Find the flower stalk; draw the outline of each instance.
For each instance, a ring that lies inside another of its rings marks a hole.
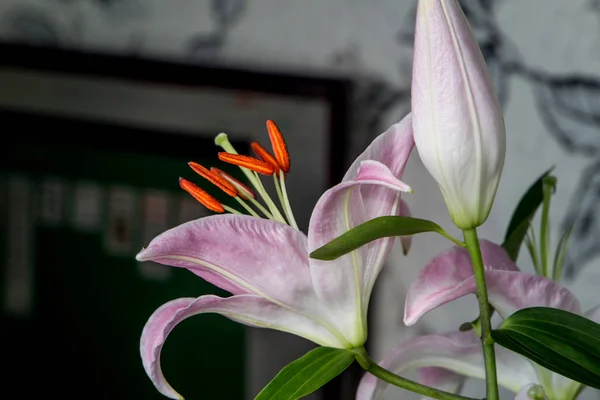
[[[425,396],[431,398],[442,400],[474,400],[474,399],[436,389],[399,376],[380,366],[371,359],[367,353],[364,347],[353,349],[357,360],[361,367],[371,374],[382,380],[399,387]]]
[[[484,357],[486,380],[486,400],[498,400],[499,398],[496,364],[494,345],[491,336],[491,316],[486,283],[485,278],[485,273],[482,256],[476,229],[474,228],[463,231],[465,242],[471,259],[477,290],[477,296],[480,312],[481,339]]]

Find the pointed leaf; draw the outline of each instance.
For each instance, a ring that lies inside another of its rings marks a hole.
[[[309,257],[321,260],[334,260],[370,242],[384,237],[399,236],[406,236],[426,232],[437,232],[447,237],[446,232],[438,225],[431,221],[409,217],[401,216],[388,216],[386,217],[378,217],[359,225],[312,252]]]
[[[506,233],[503,246],[513,261],[517,259],[521,244],[527,232],[529,225],[537,210],[543,201],[544,182],[544,178],[547,177],[553,168],[551,168],[543,174],[531,185],[518,204],[513,214]]]
[[[254,400],[295,400],[308,395],[315,391],[345,370],[353,361],[355,357],[351,350],[326,347],[318,347],[283,368],[277,375],[257,396]]]
[[[571,235],[572,234],[574,225],[570,225],[572,226],[564,232],[560,239],[556,249],[555,254],[553,268],[553,280],[558,282],[561,280],[563,268]]]
[[[498,344],[525,356],[542,366],[573,380],[595,388],[600,389],[600,325],[582,316],[559,309],[540,307],[534,307],[519,310],[506,319],[498,329],[492,332],[492,337]]]

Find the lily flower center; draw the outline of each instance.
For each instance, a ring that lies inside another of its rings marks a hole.
[[[215,144],[225,150],[218,153],[218,157],[221,161],[238,166],[246,177],[251,187],[241,182],[218,168],[213,167],[209,169],[195,162],[190,162],[189,166],[199,175],[228,195],[236,200],[245,211],[255,217],[261,218],[261,214],[268,219],[285,223],[298,230],[298,227],[291,209],[285,183],[286,174],[290,171],[290,159],[286,144],[278,127],[273,121],[268,120],[266,124],[272,146],[273,154],[257,142],[251,143],[251,147],[256,156],[240,155],[233,146],[225,133],[218,134],[215,139]],[[235,214],[245,214],[237,209],[221,203],[215,198],[195,184],[180,177],[180,186],[208,209],[217,213],[227,212]],[[259,175],[272,176],[280,206],[277,206],[266,190]]]

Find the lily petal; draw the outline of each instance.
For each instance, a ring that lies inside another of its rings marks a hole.
[[[396,178],[385,165],[374,161],[363,161],[355,180],[343,182],[325,192],[316,205],[310,220],[308,238],[308,251],[311,252],[351,229],[375,217],[386,215],[396,215],[400,212],[399,193],[407,187]],[[318,297],[324,304],[328,304],[327,310],[341,325],[336,327],[342,332],[354,332],[361,336],[352,339],[354,344],[362,345],[366,337],[366,332],[357,333],[356,326],[364,326],[363,318],[372,285],[392,247],[394,238],[384,238],[372,242],[333,261],[310,259],[310,268],[314,287]],[[350,316],[344,321],[340,321],[339,315]]]
[[[409,288],[406,301],[404,322],[408,325],[412,325],[425,313],[443,304],[471,293],[470,288],[465,286],[473,276],[472,266],[467,249],[458,246],[454,246],[436,256],[420,273],[417,279]],[[487,240],[479,240],[484,264],[488,269],[518,271],[518,267],[512,261],[504,249],[496,244]]]
[[[397,374],[424,367],[436,367],[467,376],[484,379],[485,374],[480,340],[473,331],[465,332],[456,331],[440,335],[430,335],[415,337],[407,340],[382,361],[379,365]],[[531,382],[537,382],[537,375],[532,365],[524,358],[514,353],[496,346],[499,384],[515,392],[525,385]],[[361,381],[357,393],[357,399],[363,400],[372,399],[377,399],[388,383],[379,379],[372,375],[366,374]],[[425,379],[436,377],[425,375]],[[434,374],[439,372],[433,369]]]
[[[579,303],[570,291],[551,280],[543,277],[519,272],[504,251],[499,250],[499,246],[487,241],[480,241],[486,272],[486,279],[490,303],[504,318],[521,308],[539,306],[558,308],[573,312],[579,313]],[[404,322],[408,325],[415,324],[422,315],[446,303],[469,294],[476,294],[476,287],[471,262],[466,249],[456,247],[438,255],[421,272],[418,278],[409,288],[405,307]]]
[[[452,393],[459,393],[463,385],[466,378],[465,376],[443,368],[435,367],[425,367],[418,370],[418,381],[423,384],[444,391]]]
[[[412,118],[410,113],[399,122],[393,125],[385,132],[376,137],[363,153],[358,156],[346,173],[342,181],[343,182],[355,179],[358,173],[361,162],[368,160],[378,161],[387,166],[393,175],[397,177],[401,177],[411,152],[414,147],[414,143],[412,127]]]
[[[160,367],[160,356],[162,348],[169,334],[177,324],[191,316],[203,313],[218,313],[238,322],[251,326],[260,327],[266,327],[292,333],[306,338],[318,344],[328,346],[343,347],[342,343],[329,331],[318,323],[297,312],[284,308],[256,295],[238,295],[227,298],[222,298],[211,294],[197,298],[182,298],[171,301],[158,308],[148,320],[143,330],[140,342],[140,351],[144,369],[160,393],[172,399],[183,399],[167,382]]]
[[[136,256],[138,261],[152,261],[172,266],[185,268],[211,283],[234,294],[256,294],[288,305],[306,308],[315,299],[308,264],[307,242],[304,234],[282,223],[246,216],[228,214],[207,217],[185,223],[167,231],[158,236]]]

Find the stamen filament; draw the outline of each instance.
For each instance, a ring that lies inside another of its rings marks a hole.
[[[233,208],[226,205],[222,205],[225,210],[233,214],[244,215],[244,214],[237,210]]]
[[[254,198],[256,197],[251,188],[250,188],[243,183],[238,180],[225,172],[215,167],[211,167],[210,171],[220,176],[230,183],[230,184],[234,186],[238,192],[238,193],[243,199]]]
[[[241,166],[239,166],[243,173],[245,174],[249,181],[254,187],[269,209],[271,216],[268,218],[272,220],[277,220],[284,223],[287,223],[285,219],[273,201],[268,194],[257,173]],[[215,139],[215,144],[219,146],[228,153],[237,155],[238,153],[229,141],[227,135],[224,133],[220,133]]]
[[[298,230],[298,226],[292,211],[291,205],[289,201],[285,184],[285,175],[283,171],[279,171],[280,184],[281,188],[280,189],[283,199],[280,196],[280,201],[285,214],[291,226]],[[278,187],[277,183],[277,179],[275,179],[276,187]]]
[[[245,174],[249,181],[254,187],[269,209],[272,215],[268,218],[275,220],[279,220],[285,223],[285,220],[273,202],[268,195],[261,181],[256,173],[246,168],[240,166],[241,170]],[[219,146],[228,153],[233,154],[238,154],[234,147],[229,141],[227,135],[224,133],[220,133],[215,139],[215,144]]]
[[[260,218],[260,216],[247,204],[239,197],[235,197],[235,199],[245,210],[249,212],[252,216]]]
[[[246,199],[248,200],[257,208],[269,219],[273,220],[274,218],[274,216],[261,204],[256,200],[255,199],[250,197]]]
[[[279,220],[279,221],[287,224],[287,222],[281,213],[278,208],[269,195],[264,186],[262,182],[255,172],[255,177],[257,184],[255,187],[257,191],[261,196],[265,202],[267,206],[273,215],[275,220]]]

